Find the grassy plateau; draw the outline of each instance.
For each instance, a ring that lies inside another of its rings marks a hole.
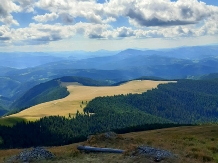
[[[62,83],[62,85],[67,87],[67,88],[70,93],[71,94],[62,99],[52,101],[33,106],[18,113],[10,116],[8,117],[13,117],[24,118],[28,120],[35,120],[41,118],[41,117],[59,115],[68,117],[70,113],[72,117],[78,111],[82,113],[84,108],[88,102],[96,97],[105,96],[110,96],[122,94],[135,93],[139,94],[156,87],[160,84],[163,83],[167,83],[170,81],[163,81],[141,80],[134,80],[118,86],[108,86],[100,87],[88,86],[84,86],[78,83],[72,82],[74,83]]]

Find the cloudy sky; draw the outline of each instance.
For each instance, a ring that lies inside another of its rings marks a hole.
[[[199,45],[218,44],[218,0],[125,0],[0,0],[0,51],[68,51],[77,50],[94,51],[102,49],[111,50],[120,50],[128,48],[166,48],[182,46]]]

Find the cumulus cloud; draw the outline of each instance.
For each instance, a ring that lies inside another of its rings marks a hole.
[[[36,4],[36,6],[45,10],[47,10],[51,12],[55,12],[61,15],[62,19],[64,23],[71,23],[73,22],[73,18],[78,17],[83,17],[89,21],[91,23],[102,23],[104,19],[103,18],[104,14],[103,9],[103,5],[101,4],[96,3],[96,1],[94,0],[73,0],[75,1],[68,0],[64,0],[60,1],[56,0],[39,0]]]
[[[1,0],[0,7],[0,21],[5,25],[0,27],[0,42],[5,42],[19,45],[26,44],[46,44],[52,41],[57,41],[73,37],[76,35],[80,35],[92,39],[125,39],[126,37],[143,38],[160,38],[187,37],[209,35],[213,35],[218,34],[218,7],[206,5],[205,3],[195,0],[176,0],[178,1],[162,0],[111,0],[101,4],[94,0]],[[21,12],[32,12],[38,8],[47,12],[42,15],[36,15],[31,18],[39,24],[31,23],[27,27],[15,29],[8,26],[13,25],[19,25],[19,23],[13,18],[12,13]],[[128,24],[120,26],[118,21],[121,16]],[[75,22],[76,18],[81,18],[82,22]],[[54,20],[60,21],[60,23],[52,24]],[[116,23],[116,27],[112,25]],[[48,22],[51,24],[46,24]]]
[[[15,20],[14,21],[12,14],[11,16],[11,12],[18,12],[19,10],[19,6],[18,6],[13,2],[10,0],[1,0],[0,7],[0,22],[1,22],[7,25],[13,25],[11,24],[18,25],[20,24]]]
[[[11,29],[6,26],[2,27],[0,27],[0,42],[3,41],[10,41],[11,44],[22,46],[20,45],[32,44],[30,45],[44,44],[48,44],[49,42],[62,40],[67,38],[71,38],[75,36],[77,34],[83,35],[88,38],[106,38],[106,35],[103,33],[108,30],[107,29],[111,28],[109,25],[99,24],[82,23],[78,23],[74,25],[68,25],[56,24],[52,25],[44,24],[39,23],[39,24],[32,23],[27,27],[25,28]]]
[[[7,45],[4,43],[8,43],[11,39],[11,35],[10,28],[8,26],[2,25],[4,26],[0,26],[0,43],[3,45]]]
[[[201,21],[215,13],[218,14],[218,9],[211,6],[209,6],[202,2],[198,2],[197,0],[179,0],[175,2],[171,2],[170,0],[149,0],[143,1],[125,0],[121,0],[118,2],[115,0],[110,0],[106,7],[106,12],[111,15],[115,16],[119,16],[121,15],[129,18],[130,23],[136,26],[148,26],[146,27],[153,26],[171,26],[180,25],[195,24]]]
[[[55,13],[47,13],[44,15],[38,15],[33,17],[34,20],[38,22],[45,22],[52,21],[58,18],[59,16]]]
[[[20,10],[22,11],[29,12],[33,12],[34,10],[34,5],[35,1],[33,0],[16,0],[19,4]]]
[[[73,23],[74,19],[72,16],[66,13],[62,13],[64,14],[61,14],[61,18],[63,22],[63,23],[68,24],[69,24]]]

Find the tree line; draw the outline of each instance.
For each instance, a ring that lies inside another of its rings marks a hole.
[[[193,124],[211,122],[218,122],[218,80],[180,80],[176,83],[160,84],[157,88],[141,94],[132,94],[101,97],[96,98],[88,103],[88,104],[84,109],[84,114],[77,112],[76,116],[72,118],[60,117],[61,116],[45,117],[35,122],[22,122],[18,123],[12,127],[0,126],[0,136],[2,140],[0,147],[3,148],[16,148],[36,146],[48,146],[63,145],[86,140],[88,135],[110,131],[115,131],[119,133],[168,127],[184,125],[185,124]]]

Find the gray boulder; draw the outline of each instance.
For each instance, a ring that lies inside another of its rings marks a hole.
[[[13,156],[6,161],[6,163],[11,163],[16,161],[18,162],[27,163],[33,160],[40,160],[51,159],[55,157],[54,154],[53,154],[49,151],[44,148],[40,147],[36,147],[31,150],[25,150],[21,152],[19,152],[21,153],[15,156]]]

